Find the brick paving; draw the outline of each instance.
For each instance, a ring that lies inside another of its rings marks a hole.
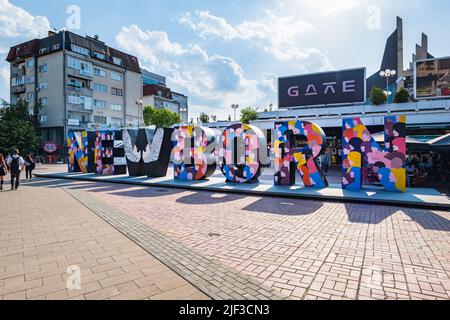
[[[421,209],[326,202],[255,197],[157,188],[150,188],[83,182],[79,187],[87,190],[91,195],[201,254],[248,276],[292,299],[450,299],[450,215],[448,211],[433,211]],[[78,188],[76,184],[68,188]]]
[[[78,198],[83,196],[105,203],[115,212],[112,216],[119,216],[134,223],[126,236],[137,242],[146,240],[133,238],[136,226],[147,233],[159,234],[189,251],[188,256],[197,255],[200,260],[205,259],[223,267],[236,277],[239,272],[244,279],[253,279],[252,284],[264,288],[271,287],[285,297],[293,299],[450,299],[450,212],[444,211],[313,201],[255,197],[159,188],[150,188],[92,182],[81,182],[41,179],[28,185],[40,189],[60,191],[61,186]],[[179,274],[183,275],[183,271],[170,262],[158,257],[162,261]],[[239,284],[232,279],[228,279],[234,288]],[[119,220],[116,227],[123,232],[127,233],[127,229],[121,229]],[[193,269],[197,267],[198,261],[190,261]],[[140,246],[151,246],[154,241],[149,242]],[[107,212],[103,212],[104,218],[108,221]],[[241,284],[244,291],[248,289],[245,284]],[[0,278],[0,288],[5,283]]]
[[[46,299],[53,300],[78,299],[201,299],[209,299],[209,297],[130,240],[60,188],[32,187],[24,185],[16,192],[4,191],[0,193],[0,202],[2,206],[0,213],[0,300]],[[68,290],[67,281],[71,274],[67,273],[67,266],[77,265],[81,270],[80,289]]]

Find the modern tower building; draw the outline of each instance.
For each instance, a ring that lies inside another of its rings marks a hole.
[[[63,31],[56,33],[50,31],[47,38],[36,39],[11,47],[6,60],[10,63],[11,85],[10,91],[11,95],[10,100],[12,104],[20,99],[28,101],[31,113],[35,104],[41,104],[42,108],[40,112],[41,129],[41,137],[43,141],[52,141],[58,144],[63,144],[68,130],[75,129],[110,127],[137,125],[141,116],[140,109],[136,101],[142,100],[142,77],[139,62],[137,58],[108,46],[97,37],[83,37],[68,31]]]

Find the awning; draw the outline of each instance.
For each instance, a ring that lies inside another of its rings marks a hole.
[[[428,151],[430,150],[430,146],[429,142],[424,142],[414,138],[408,136],[407,135],[406,140],[407,147],[409,151]],[[372,134],[372,136],[378,144],[379,143],[384,143],[385,139],[384,132],[377,132],[379,133]]]
[[[444,135],[435,139],[428,141],[428,143],[430,146],[432,150],[443,151],[450,151],[450,134],[445,134],[447,135]]]

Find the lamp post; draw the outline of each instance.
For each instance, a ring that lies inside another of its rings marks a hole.
[[[386,88],[385,92],[384,92],[387,98],[387,102],[389,103],[389,98],[392,94],[392,93],[389,89],[389,80],[391,77],[395,77],[397,74],[396,70],[387,69],[383,71],[380,71],[379,75],[381,76],[379,77],[386,78]]]
[[[141,124],[140,119],[141,121],[141,110],[144,103],[143,100],[136,99],[136,103],[138,107],[138,128],[140,128]]]
[[[239,105],[237,104],[232,104],[231,107],[234,111],[234,121],[236,121],[236,111],[239,107]]]

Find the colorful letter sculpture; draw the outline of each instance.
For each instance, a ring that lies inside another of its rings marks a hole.
[[[88,131],[69,131],[67,140],[69,160],[68,165],[68,172],[74,172],[89,173],[89,161],[88,154],[89,156],[88,147]]]
[[[115,175],[126,174],[126,163],[124,145],[122,139],[122,130],[102,130],[94,132],[93,146],[94,152],[95,173],[102,175]]]
[[[361,190],[363,177],[373,180],[379,180],[387,191],[396,192],[406,192],[406,172],[405,168],[406,154],[406,116],[390,116],[385,118],[385,151],[377,144],[368,130],[359,118],[343,119],[343,165],[342,188],[349,190]]]
[[[188,126],[176,128],[172,136],[173,149],[172,151],[174,167],[174,178],[177,180],[202,180],[214,174],[216,167],[215,158],[213,153],[216,141],[214,130],[209,128]]]
[[[240,183],[254,183],[258,182],[258,178],[261,174],[260,150],[267,150],[266,140],[262,131],[257,127],[245,124],[236,124],[225,129],[222,133],[218,147],[219,166],[226,179],[227,182]]]
[[[274,183],[280,186],[289,186],[295,184],[296,168],[300,173],[305,187],[324,188],[328,187],[328,183],[317,161],[320,156],[325,153],[327,143],[325,134],[321,128],[313,123],[305,121],[290,121],[275,124],[274,150],[275,156],[274,164],[275,168]]]
[[[160,177],[166,176],[170,159],[172,144],[170,139],[174,129],[157,128],[143,128],[139,129],[123,129],[123,140],[129,175],[132,176],[137,176]]]

